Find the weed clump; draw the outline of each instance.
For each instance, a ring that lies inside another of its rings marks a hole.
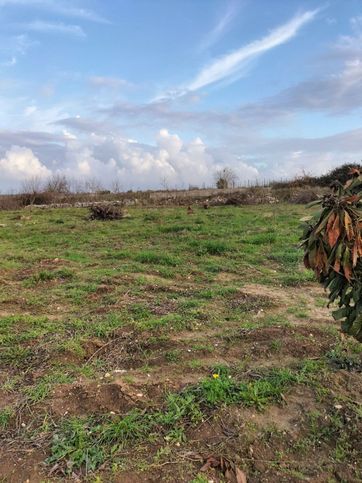
[[[127,213],[123,208],[118,205],[106,204],[94,204],[89,208],[90,210],[89,220],[117,220],[122,219],[128,217]]]

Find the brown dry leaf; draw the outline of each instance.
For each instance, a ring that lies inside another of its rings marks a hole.
[[[237,467],[236,468],[236,477],[237,483],[247,483],[247,479],[245,473]]]
[[[334,222],[336,217],[336,213],[334,212],[329,216],[327,224],[327,231],[326,229],[327,233],[328,233],[333,225]]]
[[[315,261],[315,266],[318,271],[319,269],[319,272],[324,272],[327,266],[327,260],[328,262],[327,256],[324,249],[323,244],[321,244],[318,249]]]
[[[353,238],[353,231],[352,224],[352,220],[347,211],[345,211],[344,216],[344,224],[346,231],[347,237],[349,241]]]
[[[224,473],[224,475],[226,479],[227,482],[231,482],[234,480],[234,476],[233,473],[230,468],[227,468]]]
[[[210,468],[214,468],[220,466],[220,459],[216,459],[215,457],[211,456],[209,456],[206,460],[205,464],[204,464],[200,470],[200,471],[204,472],[208,470]]]
[[[362,242],[361,235],[359,234],[357,234],[356,239],[358,255],[360,258],[362,255]]]
[[[339,215],[337,214],[335,218],[332,226],[328,232],[328,242],[331,248],[333,248],[337,241],[340,235],[340,224]]]
[[[343,267],[345,276],[349,282],[351,281],[352,273],[352,269],[350,265],[349,264],[345,264]]]
[[[308,253],[306,253],[304,257],[304,266],[308,269],[312,268],[311,267],[310,262],[309,264],[309,260]]]
[[[338,257],[335,261],[334,266],[333,264],[333,269],[337,272],[339,272],[340,271],[341,261]]]
[[[345,200],[347,203],[354,203],[360,200],[361,197],[357,195],[353,195],[348,197],[346,197]]]
[[[352,251],[352,266],[355,267],[357,263],[358,255],[358,246],[357,241],[356,241],[353,246]]]
[[[228,483],[247,483],[246,474],[236,466],[235,463],[223,457],[219,457],[209,456],[206,460],[200,471],[204,472],[211,468],[218,468],[223,474],[225,478]]]

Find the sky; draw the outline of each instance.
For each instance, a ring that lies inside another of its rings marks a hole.
[[[54,175],[64,175],[79,182],[96,181],[105,188],[120,187],[124,190],[211,186],[216,171],[228,166],[236,172],[240,183],[290,178],[305,173],[317,176],[342,163],[361,161],[362,154],[362,0],[0,0],[0,193],[18,191],[29,178],[46,179]]]

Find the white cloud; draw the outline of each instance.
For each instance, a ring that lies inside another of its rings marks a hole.
[[[46,137],[43,144],[39,144],[37,140],[29,141],[37,153],[36,157],[31,148],[14,146],[7,150],[0,162],[1,178],[0,189],[17,189],[23,180],[32,177],[46,177],[53,173],[64,174],[73,179],[98,179],[103,186],[110,187],[115,179],[119,179],[124,189],[140,189],[159,188],[165,178],[170,187],[186,187],[190,185],[212,185],[214,172],[224,165],[225,160],[237,170],[241,180],[255,178],[258,174],[256,168],[240,161],[234,156],[211,150],[199,137],[187,143],[178,135],[162,128],[156,136],[155,145],[147,145],[119,137],[96,135],[81,139],[76,137],[69,132],[64,132],[61,140],[51,146]],[[19,136],[26,140],[25,133]],[[0,139],[0,143],[4,145],[4,140]]]
[[[200,139],[189,143],[184,143],[178,135],[169,133],[167,129],[161,129],[156,138],[156,146],[142,145],[132,140],[131,142],[121,138],[94,136],[93,145],[84,145],[80,142],[70,142],[67,147],[66,162],[63,168],[65,173],[77,177],[94,177],[100,179],[102,184],[110,186],[115,177],[120,179],[124,188],[140,188],[159,187],[162,179],[166,178],[171,186],[186,186],[190,183],[198,183],[211,182],[210,172],[215,161]]]
[[[0,0],[0,7],[31,7],[68,17],[77,18],[84,20],[101,23],[110,23],[109,21],[95,12],[91,11],[91,10],[78,7],[71,5],[67,2],[63,2],[59,0]]]
[[[313,10],[297,15],[285,24],[271,31],[268,35],[261,39],[252,42],[242,47],[237,50],[218,59],[203,68],[195,78],[186,87],[186,91],[189,90],[193,91],[228,78],[237,76],[251,59],[255,58],[272,49],[287,42],[297,34],[301,27],[313,20],[320,10]]]
[[[73,25],[61,23],[53,22],[49,22],[38,20],[25,25],[24,27],[29,30],[38,32],[43,33],[50,33],[68,35],[74,36],[85,39],[86,35],[82,28],[78,25]]]
[[[35,177],[42,178],[49,176],[51,172],[46,166],[42,164],[38,158],[34,154],[31,149],[17,146],[13,146],[6,152],[4,157],[0,159],[0,168],[1,174],[0,188],[3,189],[11,187],[14,188],[19,186],[24,181],[29,178]]]
[[[229,1],[223,14],[218,20],[215,26],[205,37],[201,42],[199,50],[201,51],[205,50],[210,47],[218,41],[225,33],[236,16],[240,7],[241,3],[237,0]]]

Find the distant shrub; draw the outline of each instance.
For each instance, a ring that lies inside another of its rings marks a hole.
[[[342,184],[346,183],[350,177],[350,171],[354,168],[358,169],[362,169],[362,165],[358,163],[346,163],[342,165],[333,169],[326,174],[321,176],[317,178],[317,183],[321,186],[330,186],[334,181],[338,181]]]
[[[316,200],[320,197],[318,195],[314,190],[310,189],[302,189],[304,190],[297,191],[293,193],[292,194],[289,201],[292,203],[299,204],[306,204]]]
[[[272,189],[291,188],[302,188],[308,186],[312,186],[329,187],[335,180],[344,185],[349,178],[349,173],[352,168],[362,169],[362,165],[358,163],[346,163],[331,170],[325,174],[320,176],[312,176],[307,174],[303,174],[294,178],[290,180],[272,182],[270,185]]]

